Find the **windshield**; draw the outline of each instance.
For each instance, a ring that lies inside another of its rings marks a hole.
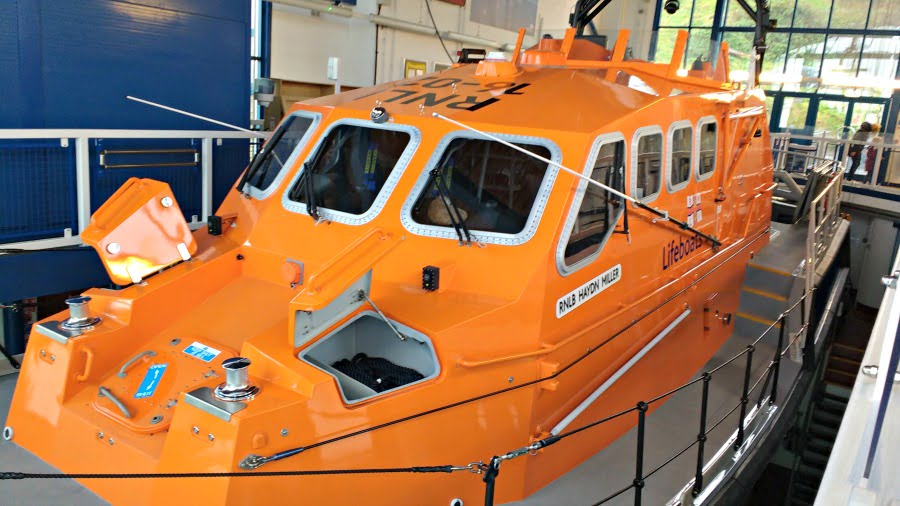
[[[262,151],[255,157],[246,173],[244,183],[260,191],[265,191],[273,182],[293,152],[300,144],[313,122],[313,118],[293,114],[286,119],[263,147]],[[242,183],[241,188],[245,187]]]
[[[358,215],[364,213],[370,208],[410,141],[410,134],[404,131],[345,124],[341,124],[331,129],[310,162],[304,165],[304,172],[292,188],[289,197],[292,201],[306,204],[308,211],[321,207],[340,212]]]
[[[507,234],[516,234],[523,231],[547,170],[548,164],[495,141],[469,138],[457,138],[450,142],[413,207],[412,218],[417,223],[444,227],[458,225],[474,230]],[[516,145],[544,158],[551,158],[550,150],[543,146],[516,143]],[[439,188],[437,184],[444,184],[444,189]]]

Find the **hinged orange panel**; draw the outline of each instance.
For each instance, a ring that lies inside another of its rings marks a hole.
[[[197,245],[169,186],[165,183],[149,179],[130,178],[93,215],[89,224],[81,234],[82,240],[97,251],[113,282],[123,285],[139,282],[145,277],[171,265],[190,258],[197,251]]]

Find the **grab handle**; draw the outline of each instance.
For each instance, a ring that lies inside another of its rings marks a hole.
[[[88,348],[83,348],[82,351],[86,357],[84,370],[81,374],[77,375],[75,379],[80,382],[85,381],[88,377],[90,373],[92,367],[93,357],[93,352]]]
[[[125,378],[127,369],[129,369],[136,361],[145,356],[152,357],[156,355],[156,352],[151,350],[147,350],[140,353],[126,362],[120,369],[117,375],[120,378]]]
[[[119,399],[114,396],[110,390],[103,386],[98,387],[98,396],[108,398],[122,413],[124,417],[130,419],[132,416],[128,409]]]

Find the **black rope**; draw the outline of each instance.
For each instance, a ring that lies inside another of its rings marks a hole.
[[[428,466],[392,468],[344,469],[246,472],[208,472],[186,473],[34,473],[12,472],[0,472],[0,480],[45,479],[157,479],[180,478],[232,478],[255,477],[333,475],[368,474],[430,473],[451,473],[462,468],[446,465],[444,466]]]
[[[630,489],[635,488],[633,483],[625,487],[610,495],[596,503],[591,506],[598,506],[607,502],[617,497]]]

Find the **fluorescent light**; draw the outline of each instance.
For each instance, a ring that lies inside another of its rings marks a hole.
[[[274,3],[307,9],[315,12],[349,18],[353,16],[353,10],[346,7],[336,6],[331,2],[312,0],[273,0]]]
[[[432,27],[385,16],[377,15],[371,15],[370,19],[374,24],[385,27],[426,35],[436,35],[436,30]]]

